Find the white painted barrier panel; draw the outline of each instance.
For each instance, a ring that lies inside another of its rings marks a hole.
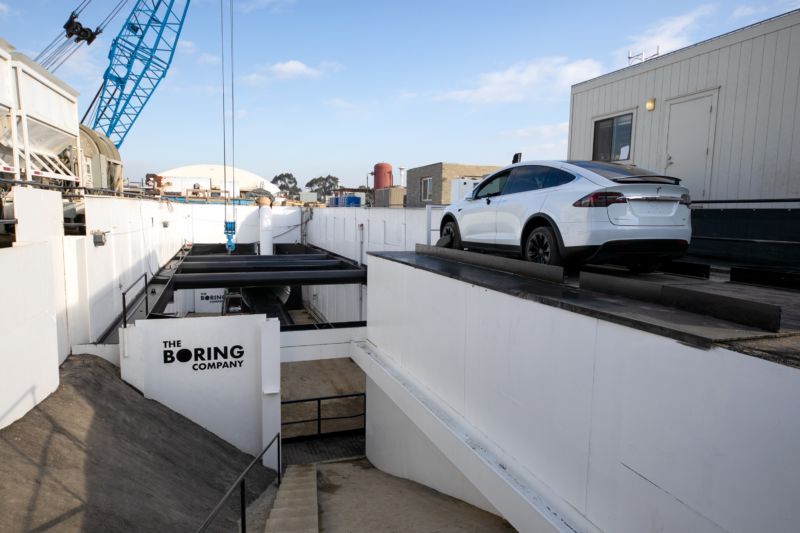
[[[363,339],[366,334],[366,327],[348,328],[313,329],[296,331],[281,331],[280,351],[281,350],[281,363],[351,357],[351,341],[355,339]]]
[[[506,502],[496,500],[497,489],[487,490],[503,475],[513,475],[577,530],[617,532],[668,531],[795,532],[800,521],[800,464],[795,458],[800,435],[800,420],[795,411],[800,402],[800,370],[721,348],[699,349],[659,336],[461,282],[378,258],[371,258],[367,337],[408,380],[432,399],[425,412],[453,412],[449,420],[463,424],[464,432],[485,438],[503,466],[494,477],[467,469],[462,447],[449,449],[448,439],[433,441],[500,512]],[[462,489],[442,477],[433,482],[410,465],[398,466],[405,440],[400,425],[394,434],[380,436],[381,448],[370,445],[369,417],[367,453],[394,458],[390,463],[406,470],[411,478],[457,496]],[[406,408],[415,402],[392,399],[415,424],[420,424]],[[436,454],[419,454],[408,460],[437,462]],[[428,425],[423,432],[430,440],[444,433]],[[392,425],[381,426],[382,432],[395,432]],[[375,382],[388,381],[367,371]],[[511,522],[524,531],[525,523]]]
[[[56,323],[56,303],[52,270],[53,247],[47,241],[0,249],[0,270],[7,281],[3,286],[3,305],[0,305],[0,415],[0,429],[18,419],[58,388],[58,343]]]
[[[52,263],[49,267],[49,275],[53,281],[53,296],[55,300],[59,363],[63,362],[69,354],[71,345],[68,328],[64,252],[63,206],[60,192],[16,186],[13,188],[15,217],[19,220],[16,229],[16,242],[20,244],[36,242],[45,242],[52,247]]]
[[[313,245],[354,260],[359,260],[363,263],[369,263],[368,251],[395,251],[414,250],[416,244],[425,244],[428,238],[427,227],[427,213],[425,208],[317,208],[309,211],[308,242]],[[433,242],[437,241],[442,211],[435,208],[431,214],[431,238]]]
[[[142,320],[122,331],[121,375],[123,379],[143,392],[146,397],[154,399],[197,423],[247,453],[257,454],[271,437],[280,430],[280,368],[279,323],[277,319],[268,319],[263,315],[242,315],[236,316],[187,318],[164,320]]]

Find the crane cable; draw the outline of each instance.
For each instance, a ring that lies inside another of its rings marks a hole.
[[[236,170],[235,157],[236,140],[235,133],[235,121],[236,115],[234,82],[235,78],[234,59],[234,15],[233,0],[230,0],[229,13],[230,11],[230,55],[231,85],[230,89],[231,95],[231,162],[232,184],[232,194],[235,195],[236,187],[236,181],[235,174]],[[235,197],[232,203],[233,220],[236,221],[236,204]]]
[[[55,38],[36,56],[35,61],[39,62],[42,58],[50,52],[65,36],[62,30],[59,30]],[[77,16],[90,4],[92,0],[83,0],[72,12]]]
[[[227,113],[227,98],[226,89],[228,72],[226,68],[225,58],[226,54],[225,45],[225,7],[224,0],[220,0],[220,40],[221,62],[222,102],[223,163],[224,219],[224,231],[226,238],[226,250],[230,255],[235,249],[234,237],[236,233],[235,166],[235,96],[234,43],[234,13],[233,0],[229,1],[229,30],[230,78],[231,144],[231,187],[229,192],[228,185],[228,157],[227,148],[228,144],[227,125],[228,120]],[[232,216],[229,220],[228,213],[229,194],[230,195],[231,211]]]
[[[36,56],[36,61],[41,63],[43,67],[55,72],[71,57],[75,54],[80,47],[81,41],[74,41],[69,37],[60,32],[57,36],[40,54]],[[102,32],[108,24],[113,21],[125,6],[129,0],[119,0],[102,22],[96,28],[95,33],[98,34]],[[90,4],[92,0],[83,0],[71,14],[76,17]]]
[[[221,61],[222,97],[222,107],[223,159],[223,185],[224,207],[224,218],[227,226],[228,217],[227,214],[228,203],[227,192],[227,127],[226,104],[226,85],[227,81],[225,63],[225,55],[224,0],[220,0],[220,39]]]

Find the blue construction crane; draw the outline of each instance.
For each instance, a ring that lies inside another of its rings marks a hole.
[[[105,134],[116,146],[120,146],[158,85],[165,76],[173,58],[189,5],[191,0],[137,0],[109,51],[109,65],[104,75],[103,83],[95,99],[96,106],[92,128]]]

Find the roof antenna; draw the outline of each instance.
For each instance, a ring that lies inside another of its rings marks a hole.
[[[512,164],[516,164],[521,162],[522,158],[522,153],[520,152],[514,154],[512,160]]]

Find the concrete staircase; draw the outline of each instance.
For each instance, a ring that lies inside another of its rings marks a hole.
[[[287,467],[270,512],[265,527],[265,533],[319,533],[317,489],[317,467],[313,465],[291,465]]]

